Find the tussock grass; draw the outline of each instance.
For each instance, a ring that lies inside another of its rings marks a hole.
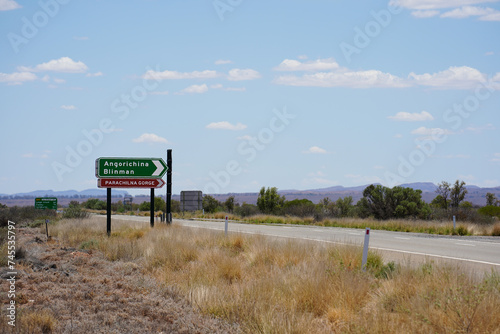
[[[145,223],[113,222],[113,236],[107,238],[101,222],[89,220],[84,222],[62,221],[52,230],[56,236],[78,248],[82,245],[102,251],[111,260],[133,261],[141,265],[145,272],[168,286],[173,286],[203,313],[237,322],[245,333],[500,333],[500,275],[493,272],[480,280],[456,267],[438,266],[430,262],[415,268],[384,262],[379,254],[370,251],[366,272],[361,270],[362,248],[355,246],[343,246],[288,240],[272,240],[262,236],[228,235],[196,229],[160,225],[151,230]]]
[[[16,324],[17,329],[18,333],[22,333],[45,334],[54,333],[57,327],[57,321],[55,316],[50,310],[46,309],[40,309],[38,310],[20,311]]]
[[[362,229],[369,227],[374,230],[382,230],[404,232],[425,233],[443,235],[495,235],[495,225],[483,225],[466,222],[458,222],[455,230],[452,222],[417,220],[411,220],[397,219],[381,221],[368,218],[364,219],[358,218],[349,218],[327,219],[319,221],[315,221],[313,217],[306,218],[273,216],[265,215],[259,215],[242,219],[250,223],[263,224],[286,224],[311,225],[333,227],[358,228]]]

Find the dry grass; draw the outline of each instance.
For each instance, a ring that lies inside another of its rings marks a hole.
[[[375,230],[382,230],[406,232],[424,233],[446,235],[477,235],[496,236],[500,235],[500,223],[492,224],[478,224],[466,221],[459,221],[456,225],[456,229],[453,229],[453,223],[448,221],[409,219],[394,219],[381,221],[370,218],[329,218],[318,221],[311,217],[278,216],[261,214],[243,218],[235,215],[221,212],[211,214],[191,213],[185,213],[185,216],[179,216],[179,218],[189,219],[194,218],[223,219],[227,216],[229,220],[242,221],[255,224],[282,224],[311,225],[335,227],[358,228],[362,228],[369,227]]]
[[[89,221],[63,221],[51,229],[53,235],[74,247],[95,249],[103,252],[109,260],[135,261],[157,280],[175,288],[204,313],[238,323],[245,333],[470,333],[500,333],[500,276],[493,272],[480,281],[456,267],[437,266],[430,262],[416,268],[384,263],[378,254],[370,252],[367,272],[361,271],[361,248],[353,246],[335,246],[316,243],[292,241],[272,241],[262,236],[247,236],[232,234],[226,238],[224,234],[174,226],[168,227],[161,225],[152,230],[144,223],[133,223],[126,221],[113,221],[113,235],[107,239],[102,222]]]

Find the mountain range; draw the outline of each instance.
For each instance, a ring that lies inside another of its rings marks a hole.
[[[21,204],[13,204],[15,201],[31,199],[37,197],[59,197],[61,204],[74,200],[84,201],[88,198],[97,197],[106,197],[106,189],[87,189],[82,191],[70,190],[63,191],[43,190],[38,190],[26,193],[8,194],[0,194],[0,202],[9,205],[23,205]],[[352,196],[354,204],[363,196],[362,192],[369,184],[365,185],[350,187],[336,186],[324,188],[305,190],[283,190],[278,192],[285,196],[287,200],[302,199],[308,199],[316,203],[328,196],[332,201],[348,196]],[[500,187],[483,188],[473,185],[466,185],[468,191],[465,200],[477,205],[485,206],[486,198],[486,193],[493,193],[498,198],[500,198]],[[436,196],[437,185],[430,182],[418,182],[399,185],[403,187],[408,187],[421,190],[423,200],[430,203]],[[235,196],[235,202],[242,204],[244,202],[250,204],[255,204],[258,197],[258,192],[246,193],[209,194],[220,201],[224,201],[231,196]],[[113,189],[112,195],[116,201],[129,193],[123,190]],[[149,196],[146,195],[142,196],[136,196],[133,201],[137,203],[148,200]],[[175,200],[180,200],[180,196],[175,194],[171,197]],[[165,191],[161,191],[158,195],[163,196]]]
[[[363,190],[371,184],[351,187],[336,186],[325,188],[306,190],[285,190],[279,191],[279,194],[285,196],[287,200],[301,199],[305,198],[317,203],[324,198],[327,197],[334,201],[347,196],[351,196],[355,204],[362,196]],[[464,200],[469,201],[475,205],[479,205],[484,206],[486,201],[485,197],[488,192],[495,194],[496,197],[500,199],[500,187],[483,188],[473,185],[466,185],[468,192]],[[423,200],[429,203],[437,196],[436,191],[437,187],[434,183],[428,182],[418,182],[414,183],[401,184],[400,186],[421,190]],[[236,202],[241,203],[245,202],[251,204],[255,204],[258,197],[258,193],[232,193],[228,194],[221,194],[211,195],[221,202],[230,196],[234,196]]]

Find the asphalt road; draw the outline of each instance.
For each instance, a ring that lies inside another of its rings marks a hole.
[[[475,272],[482,273],[492,270],[500,273],[500,237],[454,236],[440,236],[416,233],[410,233],[370,230],[369,248],[382,254],[385,261],[394,261],[411,265],[418,264],[430,260],[436,263],[447,263],[456,264]],[[362,246],[365,238],[365,230],[357,229],[309,226],[287,225],[258,225],[229,222],[228,227],[229,233],[259,234],[279,238],[286,238],[336,244],[352,244]],[[224,231],[225,221],[206,220],[202,221],[196,220],[185,220],[175,219],[174,224],[190,227]],[[113,216],[113,219],[126,219],[149,222],[149,217]]]

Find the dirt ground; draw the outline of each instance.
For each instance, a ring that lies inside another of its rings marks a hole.
[[[48,240],[38,229],[20,228],[15,230],[17,238],[16,279],[16,328],[8,324],[7,314],[9,283],[8,268],[2,267],[0,271],[1,280],[0,301],[2,305],[0,324],[0,333],[147,333],[239,333],[239,327],[235,324],[229,324],[219,319],[214,319],[199,313],[177,293],[174,287],[162,285],[145,274],[138,263],[110,262],[97,251],[83,251],[61,245],[57,240]]]

